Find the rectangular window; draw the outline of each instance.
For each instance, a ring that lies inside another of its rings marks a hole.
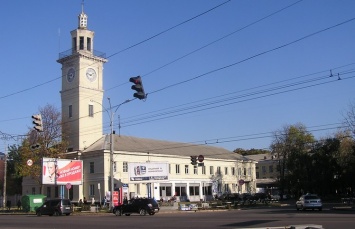
[[[234,182],[232,185],[232,191],[235,192],[236,190],[236,184]]]
[[[246,168],[244,168],[244,176],[248,175],[247,174]]]
[[[87,40],[87,50],[90,51],[91,51],[91,38],[88,37]]]
[[[80,43],[79,44],[80,50],[84,50],[84,37],[80,36],[79,41]]]
[[[228,193],[229,191],[230,193],[229,185],[228,184],[224,184],[224,191]]]
[[[128,162],[123,162],[123,172],[128,172]]]
[[[238,168],[238,174],[240,177],[241,173],[241,168]]]
[[[235,168],[233,167],[231,167],[231,171],[233,176],[235,175]]]
[[[94,109],[93,105],[89,105],[89,117],[93,117],[94,115]]]
[[[213,166],[210,166],[210,175],[214,175],[214,170]]]
[[[259,172],[256,172],[256,179],[259,179]]]
[[[190,195],[191,196],[198,196],[199,194],[199,186],[191,186],[189,187]]]
[[[266,167],[264,166],[262,166],[262,173],[265,174],[266,174]]]
[[[172,187],[166,187],[166,196],[173,196],[172,193]]]
[[[189,174],[189,165],[185,165],[185,174]]]
[[[95,172],[94,167],[94,162],[90,162],[89,166],[90,170],[89,169],[90,173],[94,173]]]
[[[73,115],[72,114],[72,105],[69,105],[69,117],[70,119]]]
[[[58,198],[59,196],[59,188],[57,185],[55,188],[55,198]]]
[[[228,167],[225,167],[225,175],[228,175]]]
[[[271,164],[269,167],[269,173],[273,173],[273,166]]]
[[[32,187],[32,195],[35,195],[37,193],[35,191],[35,187]]]
[[[176,166],[176,174],[180,174],[180,165],[176,164],[175,168]]]
[[[219,165],[217,168],[217,174],[219,174],[220,176],[221,172],[221,167]]]
[[[202,174],[205,175],[206,175],[206,166],[202,166]]]
[[[198,169],[197,165],[195,165],[193,166],[194,170],[194,174],[198,174]]]
[[[171,164],[169,164],[169,174],[171,174]]]
[[[73,50],[77,50],[77,48],[76,37],[73,37],[72,41],[73,43],[72,44]]]
[[[95,194],[95,185],[94,184],[90,184],[89,189],[90,187],[89,194],[90,196],[94,196]]]

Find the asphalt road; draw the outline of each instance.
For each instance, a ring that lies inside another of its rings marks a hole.
[[[137,215],[125,216],[116,216],[108,213],[90,214],[77,214],[69,216],[62,216],[56,217],[44,216],[38,217],[34,215],[0,215],[0,228],[5,229],[40,228],[56,228],[60,229],[67,228],[83,228],[87,229],[96,228],[190,228],[252,228],[281,227],[292,225],[312,224],[321,225],[327,229],[332,228],[353,229],[355,224],[355,211],[326,209],[322,211],[297,211],[292,207],[284,208],[263,208],[242,210],[220,211],[183,212],[171,211],[163,211],[153,216],[141,216]]]

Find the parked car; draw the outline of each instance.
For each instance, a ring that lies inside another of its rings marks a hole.
[[[252,196],[253,200],[255,200],[255,201],[263,203],[268,201],[268,198],[266,193],[254,193]]]
[[[320,197],[315,194],[305,194],[307,195],[302,195],[296,203],[296,209],[298,210],[302,209],[300,210],[313,209],[311,210],[318,209],[320,212],[322,209],[322,202],[320,198]]]
[[[116,206],[113,208],[113,212],[116,216],[120,216],[124,214],[127,216],[131,214],[135,213],[139,214],[143,216],[147,214],[152,215],[159,212],[160,209],[156,200],[152,198],[137,198],[130,200],[127,204],[119,205],[121,206]]]
[[[227,202],[227,201],[230,202],[238,202],[240,199],[240,197],[238,193],[227,193],[229,194],[224,194],[217,199],[221,200]]]
[[[52,215],[59,216],[64,214],[68,216],[69,215],[72,213],[72,209],[71,202],[69,199],[52,199],[44,202],[41,206],[36,209],[36,215],[38,216],[45,215],[54,216]]]

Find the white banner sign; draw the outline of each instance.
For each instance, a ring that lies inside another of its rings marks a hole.
[[[128,168],[129,178],[130,182],[135,182],[146,183],[151,182],[155,183],[160,182],[164,182],[168,181],[169,168],[168,163],[164,162],[143,162],[141,163],[128,163]]]

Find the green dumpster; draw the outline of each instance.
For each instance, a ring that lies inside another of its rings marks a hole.
[[[43,204],[46,198],[46,196],[44,195],[26,195],[21,198],[22,207],[23,211],[27,212],[34,211]]]

